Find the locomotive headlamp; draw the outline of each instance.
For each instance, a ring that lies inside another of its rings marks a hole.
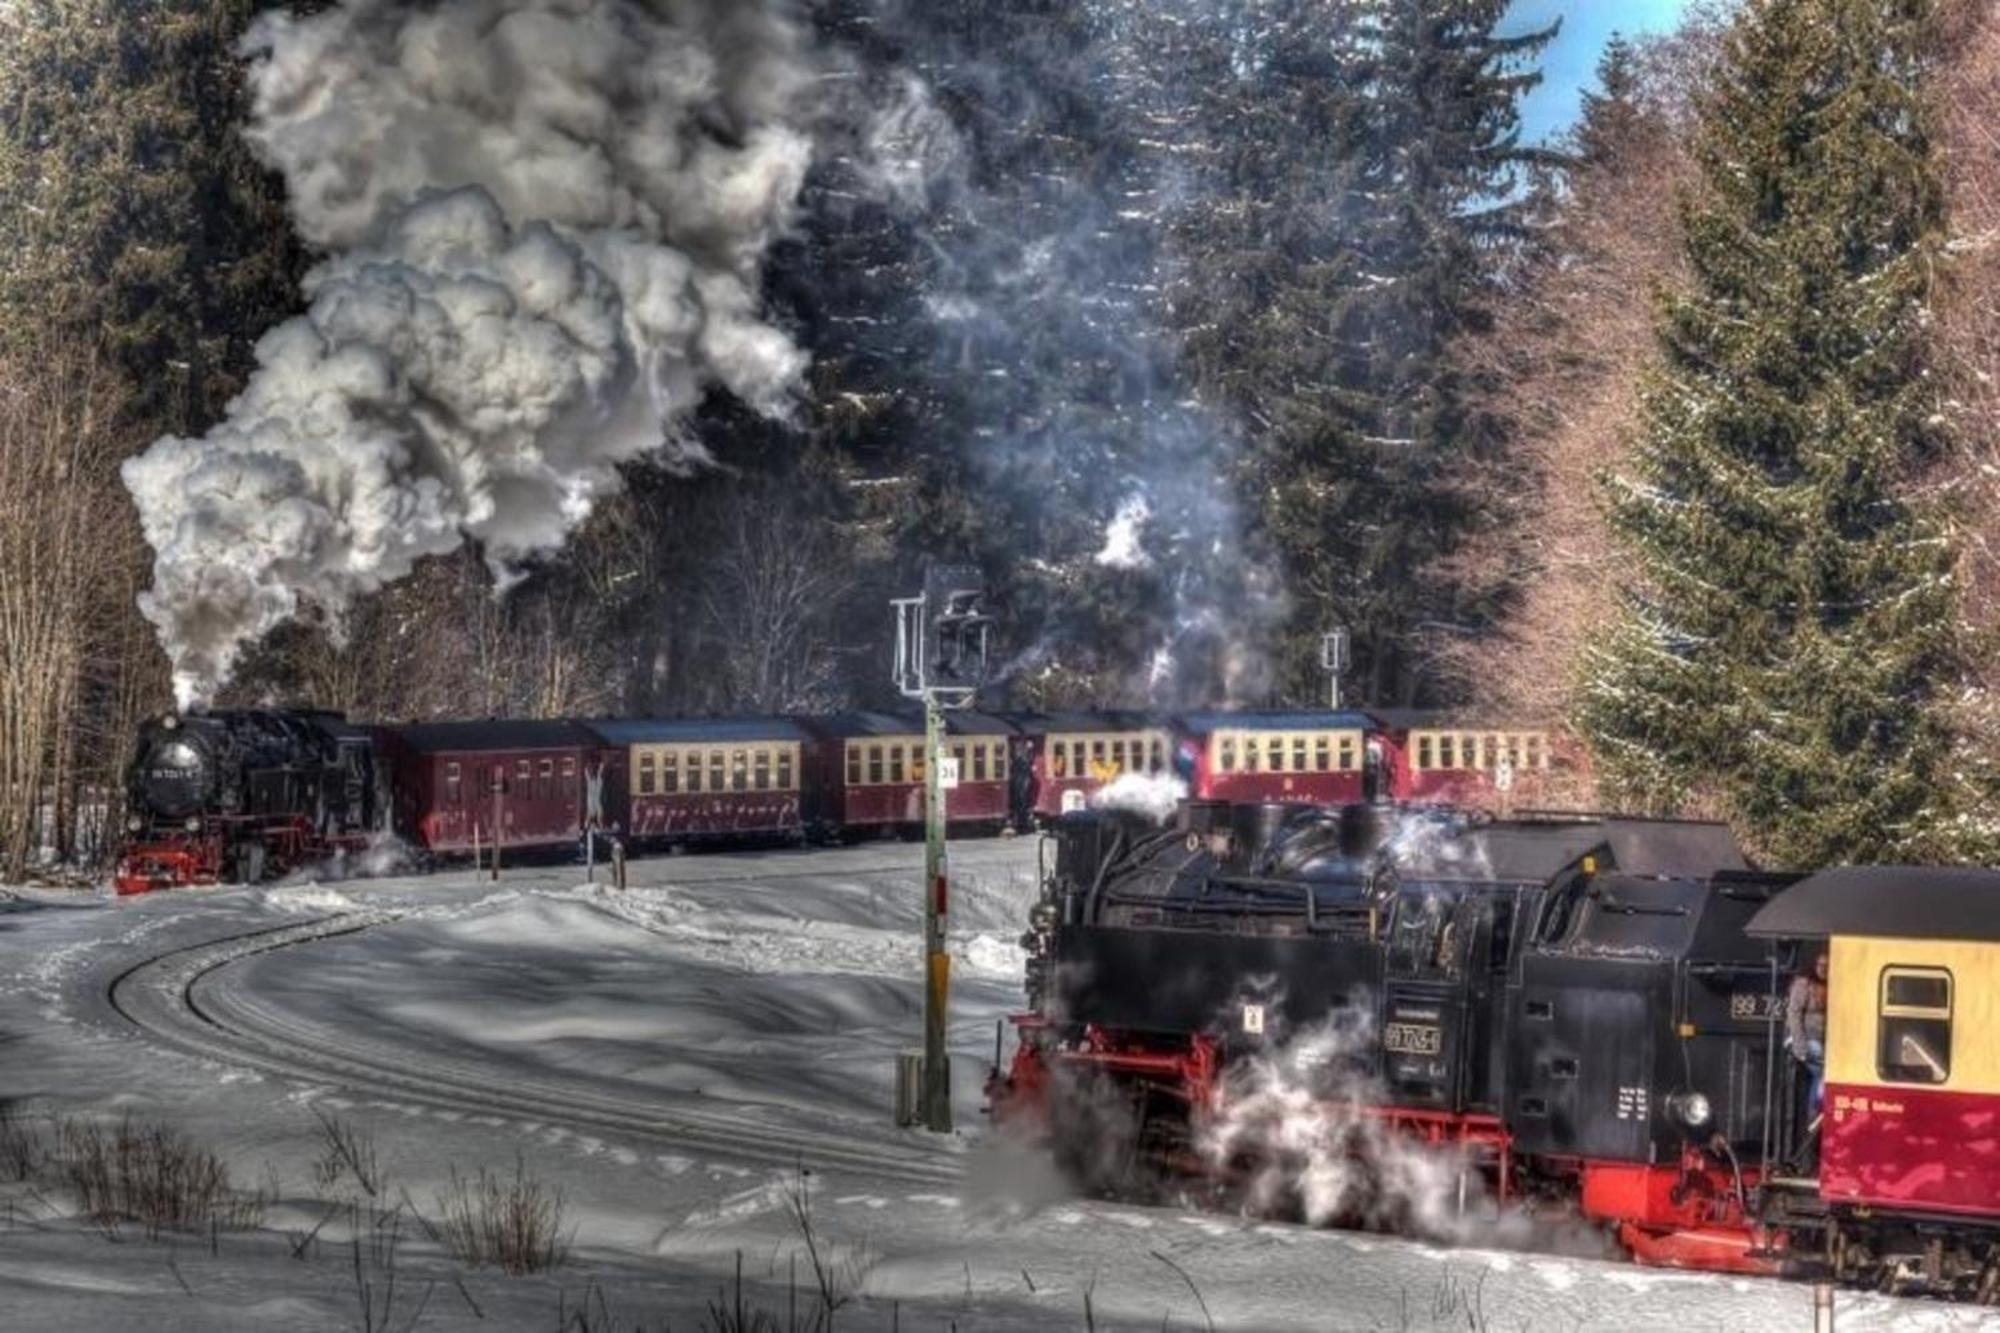
[[[134,813],[128,819],[126,825],[128,832],[136,834],[144,830],[144,818]]]
[[[1710,1124],[1713,1114],[1712,1105],[1706,1095],[1697,1091],[1686,1091],[1670,1095],[1667,1105],[1670,1116],[1685,1129],[1697,1132]]]
[[[179,724],[179,720],[176,714],[167,714],[162,717],[161,724],[162,728],[166,730],[174,730]]]
[[[200,831],[202,822],[199,816],[190,816],[184,822],[184,828],[189,833],[196,833]]]

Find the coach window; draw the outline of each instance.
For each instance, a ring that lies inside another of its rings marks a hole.
[[[1418,771],[1428,771],[1433,765],[1434,754],[1433,739],[1428,735],[1421,735],[1417,737],[1415,766]]]
[[[767,791],[771,789],[771,753],[768,749],[760,748],[753,752],[753,785],[755,790]]]
[[[1291,761],[1291,770],[1295,772],[1308,772],[1308,754],[1309,738],[1303,735],[1293,737]],[[1325,737],[1320,737],[1321,742],[1324,743]]]
[[[1281,772],[1285,770],[1284,757],[1284,738],[1280,736],[1272,736],[1267,739],[1266,746],[1269,770],[1273,772]]]
[[[543,799],[548,799],[554,796],[554,760],[544,758],[539,764],[537,787],[537,796]]]
[[[701,751],[694,749],[686,751],[686,789],[689,793],[700,794],[704,789]]]
[[[679,754],[673,750],[661,751],[659,758],[660,774],[660,791],[665,794],[677,794],[679,790]]]
[[[731,790],[737,792],[747,791],[750,786],[750,770],[749,755],[746,750],[739,749],[731,752]]]
[[[637,788],[639,795],[652,795],[655,790],[655,756],[650,752],[642,752],[639,757]]]
[[[794,790],[794,757],[792,749],[788,746],[779,749],[775,755],[775,774],[776,788],[781,791]]]
[[[1454,739],[1450,734],[1437,736],[1436,767],[1442,770],[1449,770],[1456,767],[1456,749]]]
[[[862,748],[850,743],[846,749],[846,782],[848,786],[858,786],[862,784]]]
[[[1524,738],[1524,754],[1526,768],[1542,768],[1544,762],[1543,739],[1540,734],[1531,733]]]
[[[459,763],[453,762],[445,766],[444,800],[446,805],[455,806],[462,804],[461,769]]]
[[[1885,1082],[1941,1085],[1949,1080],[1951,1054],[1953,983],[1949,970],[1892,966],[1882,970],[1878,1022],[1878,1074]]]
[[[724,750],[714,749],[706,752],[708,776],[707,780],[708,790],[712,793],[719,793],[726,790],[726,756]]]
[[[887,780],[891,783],[901,783],[905,780],[904,757],[904,748],[900,743],[887,746]]]
[[[961,780],[986,781],[988,774],[988,753],[986,744],[982,742],[973,742],[970,746],[971,771],[968,773],[961,769]]]
[[[577,792],[577,762],[575,758],[571,757],[563,759],[562,774],[562,794],[567,798],[573,798]]]
[[[913,743],[909,747],[909,781],[920,784],[926,782],[926,773],[925,769],[926,757],[923,745]]]
[[[867,780],[869,785],[880,785],[884,780],[884,754],[882,745],[869,745],[868,750],[868,759]]]

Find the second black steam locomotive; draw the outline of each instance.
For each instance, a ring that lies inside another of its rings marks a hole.
[[[990,1087],[998,1116],[1045,1131],[1058,1155],[1090,1185],[1113,1188],[1164,1171],[1241,1177],[1246,1163],[1216,1155],[1212,1127],[1229,1120],[1244,1070],[1269,1069],[1290,1044],[1338,1021],[1346,1039],[1320,1045],[1293,1106],[1343,1106],[1401,1141],[1434,1146],[1502,1200],[1554,1199],[1609,1227],[1628,1251],[1648,1260],[1745,1272],[1774,1271],[1749,1218],[1760,1169],[1792,1132],[1769,1032],[1781,978],[1768,947],[1744,933],[1749,920],[1793,879],[1754,872],[1722,825],[1601,817],[1489,820],[1456,812],[1190,802],[1165,830],[1118,811],[1069,816],[1029,932],[1028,1001],[1012,1065]]]

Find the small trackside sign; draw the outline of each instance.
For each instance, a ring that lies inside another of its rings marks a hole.
[[[1247,1003],[1242,1006],[1242,1029],[1246,1034],[1261,1035],[1265,1032],[1265,1006],[1261,1004]]]

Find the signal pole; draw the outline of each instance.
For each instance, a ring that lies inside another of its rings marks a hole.
[[[935,690],[928,690],[924,696],[926,773],[925,828],[926,833],[924,934],[926,961],[926,983],[924,1021],[924,1072],[922,1100],[926,1127],[933,1132],[948,1133],[952,1128],[948,1055],[946,1051],[950,960],[947,947],[948,872],[946,795],[943,770],[946,726],[943,704]]]
[[[984,585],[976,568],[934,566],[927,571],[923,596],[893,601],[896,635],[894,682],[904,697],[922,700],[925,718],[925,872],[922,913],[925,968],[923,1050],[914,1106],[906,1106],[899,1075],[899,1119],[943,1134],[952,1130],[949,1058],[947,1048],[949,1003],[947,793],[956,783],[956,772],[947,775],[946,709],[970,704],[985,676],[989,619],[980,608]]]

